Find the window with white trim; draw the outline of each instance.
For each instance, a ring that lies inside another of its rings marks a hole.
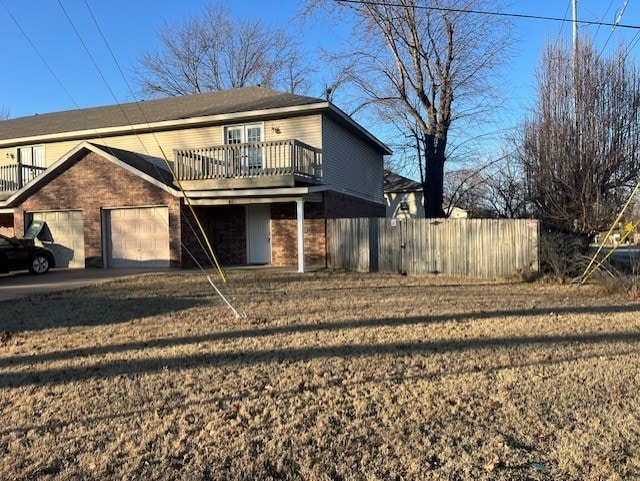
[[[32,146],[20,147],[18,150],[18,154],[21,165],[27,165],[39,167],[46,167],[45,162],[45,149],[44,145],[38,145],[36,146]]]
[[[46,167],[45,153],[45,149],[44,145],[37,145],[33,146],[18,147],[18,155],[19,163],[22,167],[21,168],[22,185],[27,183],[39,175],[42,169]]]
[[[225,127],[224,140],[226,145],[230,145],[245,144],[238,147],[230,147],[228,158],[233,165],[232,170],[239,174],[257,174],[259,170],[263,168],[263,146],[247,145],[263,142],[263,125],[259,123],[253,124],[238,125]]]

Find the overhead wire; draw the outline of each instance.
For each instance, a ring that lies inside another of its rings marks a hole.
[[[22,27],[11,11],[5,4],[3,0],[0,0],[3,6],[18,29],[47,69],[58,85],[65,93],[73,105],[78,109],[80,109],[78,103],[63,83],[49,64],[31,38]],[[134,128],[133,130],[146,154],[150,156],[150,154],[145,144],[138,133]],[[121,74],[124,78],[130,91],[132,91],[119,64],[115,62]],[[203,250],[213,265],[213,260],[209,257],[207,252],[200,242],[199,237],[198,240]],[[95,129],[93,130],[97,137],[101,139],[103,138],[99,131]],[[130,124],[132,124],[123,108],[122,113]],[[193,227],[188,219],[186,219],[188,224],[190,225],[193,231]],[[116,98],[112,90],[110,89],[112,96]],[[109,50],[113,57],[113,53],[108,45]],[[65,15],[69,18],[65,10]],[[153,166],[157,169],[157,166]],[[91,12],[92,16],[93,12]]]
[[[609,6],[607,8],[605,12],[602,17],[603,18],[605,18],[608,14],[615,0],[610,0]],[[598,36],[600,29],[603,26],[599,25],[598,26],[595,33],[594,38]],[[571,1],[573,0],[569,0],[569,4],[571,4]]]
[[[182,211],[182,216],[190,228],[194,236],[208,259],[217,270],[224,284],[228,284],[228,277],[219,262],[209,239],[190,199],[180,180],[171,165],[165,152],[154,131],[151,129],[151,135],[161,153],[166,167],[180,191],[198,227],[199,235],[187,215]],[[135,102],[147,125],[151,125],[142,106],[136,97],[126,77],[89,4],[84,0],[85,5],[100,36]],[[209,282],[218,294],[237,317],[246,317],[246,313],[237,311],[207,273],[200,263],[196,263],[205,274]],[[100,69],[72,21],[59,0],[58,1],[72,27],[95,66],[100,71]],[[110,87],[104,75],[100,72],[102,77],[129,124],[133,126],[122,106]],[[182,245],[194,261],[194,256],[183,242]],[[140,136],[135,132],[145,151],[149,154]],[[203,238],[207,248],[201,243]],[[157,166],[153,164],[157,171]]]
[[[205,249],[198,236],[198,240],[205,254],[217,269],[223,282],[226,283],[228,279],[218,260],[213,248],[196,213],[194,208],[179,179],[171,166],[166,154],[154,131],[151,132],[152,137],[161,153],[166,166],[177,184],[197,224],[201,234],[207,244]],[[118,61],[97,20],[91,8],[86,0],[83,0],[98,32],[127,87],[144,119],[149,127],[150,123],[143,108],[137,99]],[[131,123],[128,118],[117,98],[110,89],[115,101],[120,107],[127,120]],[[67,14],[68,18],[79,38],[81,37]],[[91,55],[85,44],[81,41],[89,56]],[[148,153],[144,144],[139,136],[138,137],[140,142]],[[187,221],[192,228],[191,222],[187,219]],[[106,79],[102,76],[106,84]]]
[[[186,215],[182,213],[209,261],[216,267],[225,285],[229,280],[218,261],[204,229],[186,193],[172,168],[162,147],[154,132],[151,133],[163,157],[164,162],[179,188],[195,219],[208,247],[208,251],[204,247],[192,224]],[[147,155],[151,156],[139,133],[135,128],[133,123],[122,106],[101,69],[60,0],[58,0],[58,4],[77,37],[111,95],[118,106]],[[79,105],[52,68],[3,0],[0,2],[16,26],[75,107],[80,110]],[[198,266],[205,274],[209,282],[218,294],[237,317],[246,317],[246,313],[235,309],[215,284],[211,277],[197,260],[181,239],[181,245]],[[89,11],[98,31],[129,90],[133,94],[131,87],[100,27],[91,9],[85,0],[85,5]],[[146,123],[150,126],[149,120],[137,99],[136,104],[140,110]],[[94,129],[97,137],[103,139],[98,130]],[[151,163],[158,173],[158,166]]]
[[[611,27],[610,32],[599,54],[601,57],[605,50],[615,31],[616,27],[616,25],[615,25]],[[625,0],[622,6],[618,11],[619,13],[618,15],[615,23],[618,24],[621,20],[626,10],[626,8],[628,4],[628,0]]]
[[[563,22],[560,27],[559,31],[558,32],[558,37],[556,41],[556,46],[559,46],[561,42],[562,37],[562,33],[564,29],[565,23]],[[571,1],[573,0],[568,0],[567,4],[567,8],[566,8],[563,20],[566,22],[571,6]]]
[[[65,93],[75,107],[79,109],[80,108],[74,98],[71,94],[66,88],[60,79],[33,42],[29,36],[17,20],[9,8],[5,4],[4,0],[0,0],[0,3],[5,9],[15,25],[33,49],[39,58],[45,66],[56,82],[61,88]]]
[[[429,5],[414,5],[413,8],[424,10],[483,15],[535,20],[550,21],[565,23],[569,23],[573,21],[565,18],[504,12],[469,9],[433,6]],[[354,0],[332,0],[336,3],[370,5],[374,6],[401,7],[406,6],[400,3],[384,1]],[[577,20],[577,23],[583,26],[597,25],[600,26],[615,26],[619,28],[637,29],[640,30],[640,25],[618,24],[599,21]]]
[[[461,9],[421,5],[415,6],[417,8],[429,10],[482,15],[489,15],[525,19],[561,22],[564,26],[568,22],[566,13],[564,18],[503,12],[496,12],[468,9]],[[158,146],[168,169],[176,181],[190,209],[207,244],[213,260],[217,267],[222,279],[226,283],[226,276],[220,267],[212,247],[190,201],[179,180],[175,174],[161,145],[153,131],[152,135]],[[87,46],[61,2],[57,1],[84,48],[111,94],[134,130],[133,125]],[[628,55],[640,39],[640,26],[623,24],[620,21],[623,11],[615,23],[599,21],[591,21],[577,20],[580,25],[610,26],[614,29],[619,28],[636,29],[638,31],[630,43],[626,53]],[[0,0],[0,2],[5,8],[13,20],[39,57],[76,107],[80,108],[34,44],[5,4],[4,0]],[[132,90],[91,9],[88,3],[83,0],[98,30],[130,92],[134,94]],[[401,6],[401,4],[389,2],[358,0],[333,0],[338,3],[368,4],[384,6]],[[135,100],[147,124],[149,122],[139,102]],[[135,132],[144,148],[148,152],[137,132]],[[192,229],[194,229],[187,219]]]

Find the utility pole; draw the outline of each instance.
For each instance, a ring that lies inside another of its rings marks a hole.
[[[573,26],[573,38],[574,54],[578,53],[577,52],[578,38],[578,34],[577,11],[577,0],[572,0]]]
[[[579,143],[579,117],[578,113],[579,101],[579,69],[578,58],[579,54],[578,39],[577,5],[577,0],[572,0],[573,22],[573,59],[574,81],[574,125],[576,142]]]

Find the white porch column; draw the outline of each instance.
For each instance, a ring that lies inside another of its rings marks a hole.
[[[304,262],[304,200],[296,200],[297,210],[297,240],[298,262],[298,272],[303,273],[305,269]]]

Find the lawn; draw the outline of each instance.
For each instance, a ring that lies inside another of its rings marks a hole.
[[[0,303],[0,480],[480,480],[623,480],[640,478],[640,301],[603,295],[595,286],[511,283],[323,271],[305,274],[277,271],[231,270],[228,291],[248,318],[234,318],[198,271],[139,276],[74,291]]]

